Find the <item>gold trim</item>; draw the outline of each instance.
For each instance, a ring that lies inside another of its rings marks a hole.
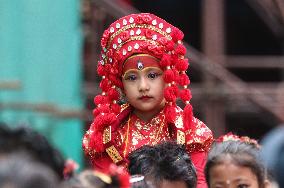
[[[185,133],[183,131],[177,130],[177,143],[180,144],[185,144]]]
[[[112,145],[113,146],[111,146],[107,148],[106,147],[106,151],[109,156],[113,161],[115,163],[117,163],[123,160],[123,159],[116,148]]]
[[[130,69],[125,72],[122,76],[123,79],[125,80],[126,73],[127,74],[130,72],[134,72],[132,73],[139,72],[147,72],[149,69],[158,71],[159,73],[158,74],[162,75],[163,74],[163,70],[158,67],[148,67],[144,68],[142,70],[134,69]]]
[[[108,127],[104,129],[103,134],[103,144],[104,144],[108,143],[111,139],[111,126],[108,126]]]
[[[130,123],[131,115],[130,115],[127,122],[127,130],[125,138],[125,145],[124,152],[123,153],[125,158],[126,154],[128,145],[128,134],[129,136]]]

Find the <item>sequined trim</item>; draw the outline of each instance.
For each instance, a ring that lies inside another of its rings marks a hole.
[[[113,146],[111,146],[107,148],[106,147],[106,151],[109,156],[113,161],[115,163],[117,163],[123,160],[123,159],[116,148],[112,145]]]
[[[109,142],[110,140],[111,142],[111,126],[108,126],[108,127],[104,129],[103,134],[103,144],[105,144]]]
[[[178,130],[177,133],[177,143],[180,144],[185,144],[185,133],[180,130]]]
[[[114,33],[110,38],[107,45],[107,49],[109,49],[110,45],[112,42],[112,41],[116,36],[125,31],[132,28],[137,28],[150,29],[166,37],[167,37],[168,40],[171,40],[172,39],[170,35],[166,34],[168,33],[163,31],[162,30],[157,28],[154,26],[146,24],[139,24],[139,25],[134,23],[129,25],[128,25],[124,27],[123,27]]]

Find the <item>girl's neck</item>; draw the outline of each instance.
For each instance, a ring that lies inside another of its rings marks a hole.
[[[140,111],[136,109],[134,109],[133,113],[140,119],[145,122],[147,122],[151,120],[153,118],[164,108],[164,104],[161,104],[160,106],[150,111]]]

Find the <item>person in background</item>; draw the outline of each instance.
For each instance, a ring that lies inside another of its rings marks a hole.
[[[129,156],[129,173],[132,175],[139,174],[144,176],[147,183],[149,187],[168,188],[195,188],[197,184],[197,177],[195,169],[193,164],[184,147],[180,145],[173,142],[165,142],[152,146],[146,145],[132,152]]]
[[[284,188],[284,125],[282,124],[271,131],[264,137],[261,143],[262,145],[261,155],[266,164],[268,169],[270,170],[273,177],[278,185],[275,185],[281,188]]]
[[[107,173],[92,169],[85,169],[82,171],[76,174],[71,178],[65,181],[64,183],[64,187],[67,188],[130,188],[130,177],[128,173],[123,169],[114,165],[110,165],[110,168],[109,168]]]
[[[57,174],[51,169],[47,166],[39,162],[30,159],[30,157],[23,154],[15,153],[10,155],[5,159],[0,159],[0,187],[3,188],[60,188],[61,184],[60,180]]]
[[[45,137],[36,131],[31,129],[32,128],[20,126],[16,128],[9,128],[6,124],[2,123],[0,125],[0,161],[8,159],[12,155],[21,155],[25,156],[31,160],[38,162],[46,166],[55,172],[59,179],[63,180],[64,176],[65,160],[62,154],[55,148],[51,145]]]
[[[105,169],[112,163],[127,167],[128,162],[127,160],[129,153],[145,145],[155,145],[164,141],[175,141],[180,144],[184,144],[189,155],[197,170],[198,182],[198,187],[206,187],[203,171],[208,151],[213,140],[212,132],[203,122],[194,117],[192,107],[190,103],[191,96],[191,92],[188,86],[190,81],[186,72],[188,68],[188,59],[185,57],[186,53],[186,49],[182,41],[184,34],[179,29],[153,14],[146,13],[128,15],[117,20],[104,32],[101,41],[101,58],[98,63],[97,72],[102,78],[100,85],[102,93],[94,98],[94,103],[97,105],[93,112],[94,119],[89,129],[83,137],[83,148],[86,154],[90,159],[94,168],[101,169]],[[184,105],[183,109],[176,105],[176,101],[179,97]]]
[[[232,134],[228,134],[216,140],[216,142],[212,145],[212,149],[210,150],[205,168],[205,175],[207,183],[209,188],[267,188],[269,185],[266,175],[266,169],[260,157],[259,145],[258,145],[257,141],[248,137],[239,137]]]

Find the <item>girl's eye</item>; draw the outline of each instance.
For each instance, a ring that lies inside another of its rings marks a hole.
[[[137,79],[136,75],[129,75],[127,76],[126,76],[125,80],[128,80],[133,81]]]
[[[152,72],[148,74],[148,78],[153,79],[154,79],[160,75],[161,74],[159,74],[155,72]]]
[[[240,184],[236,186],[238,187],[236,188],[248,188],[250,186],[246,184]]]

